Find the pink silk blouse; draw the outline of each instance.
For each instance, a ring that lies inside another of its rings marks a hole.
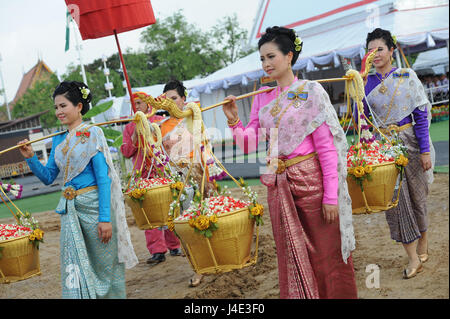
[[[338,205],[338,171],[337,169],[338,157],[336,149],[333,143],[333,137],[327,124],[324,122],[311,134],[305,137],[304,141],[286,158],[288,159],[303,155],[309,154],[313,152],[317,152],[323,175],[323,184],[324,192],[322,204]],[[277,88],[272,91],[260,94],[255,96],[252,106],[249,123],[245,128],[240,120],[236,125],[231,127],[236,144],[247,154],[256,150],[258,141],[258,129],[260,129],[259,110],[263,107],[268,104],[278,96],[280,90]],[[288,86],[282,89],[283,92],[290,87]],[[268,87],[262,87],[261,89],[270,88]]]

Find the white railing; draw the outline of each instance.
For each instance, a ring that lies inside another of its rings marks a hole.
[[[447,85],[444,85],[436,87],[426,88],[425,87],[425,91],[429,100],[432,106],[433,105],[440,104],[449,102],[449,86]]]

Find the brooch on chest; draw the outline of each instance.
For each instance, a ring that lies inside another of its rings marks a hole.
[[[295,92],[293,91],[289,91],[287,95],[287,99],[293,101],[293,106],[296,108],[300,107],[301,103],[301,101],[306,101],[308,97],[308,92],[300,91]]]
[[[296,109],[300,107],[302,101],[306,101],[308,97],[308,92],[302,91],[303,86],[302,86],[297,89],[297,92],[293,91],[288,91],[286,96],[289,101],[291,101],[291,103],[286,107],[286,111],[292,104]],[[279,105],[279,100],[281,99],[277,99],[274,106],[270,111],[270,113],[272,117],[276,117],[282,109]]]
[[[89,138],[90,134],[91,133],[87,130],[82,130],[84,131],[78,131],[76,132],[76,136],[81,138],[81,141],[79,141],[83,144],[87,142],[87,138]]]

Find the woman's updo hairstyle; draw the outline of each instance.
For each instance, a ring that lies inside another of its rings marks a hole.
[[[291,63],[293,65],[295,64],[302,49],[303,42],[295,43],[297,38],[296,32],[292,29],[285,28],[285,27],[274,26],[266,29],[266,31],[261,37],[258,43],[258,50],[263,45],[268,42],[272,42],[276,43],[280,51],[286,56],[290,51],[293,53],[293,57]],[[301,41],[299,37],[297,41]]]
[[[186,89],[181,81],[175,80],[171,80],[164,86],[163,93],[164,93],[170,90],[176,90],[179,96],[182,97],[187,97],[186,94]]]
[[[57,95],[62,95],[66,97],[75,107],[78,103],[82,103],[82,107],[81,114],[83,115],[87,113],[89,109],[89,104],[92,99],[92,95],[87,85],[81,82],[73,81],[63,81],[56,87],[52,97],[54,100]]]
[[[391,34],[390,31],[379,28],[374,29],[371,33],[368,33],[366,40],[366,48],[368,48],[368,44],[372,41],[377,39],[381,39],[384,41],[390,51],[391,47],[392,48],[396,49],[396,41]]]

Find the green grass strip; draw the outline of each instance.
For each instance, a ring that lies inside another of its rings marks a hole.
[[[60,190],[56,192],[50,193],[21,199],[17,200],[14,200],[14,204],[23,212],[35,213],[53,210],[55,209],[59,201],[61,194]],[[12,217],[11,213],[4,203],[2,201],[0,204],[0,218],[7,218]],[[8,202],[8,206],[15,212],[15,208]]]
[[[434,173],[444,173],[449,174],[449,167],[448,165],[445,165],[441,166],[435,166],[434,169]]]

